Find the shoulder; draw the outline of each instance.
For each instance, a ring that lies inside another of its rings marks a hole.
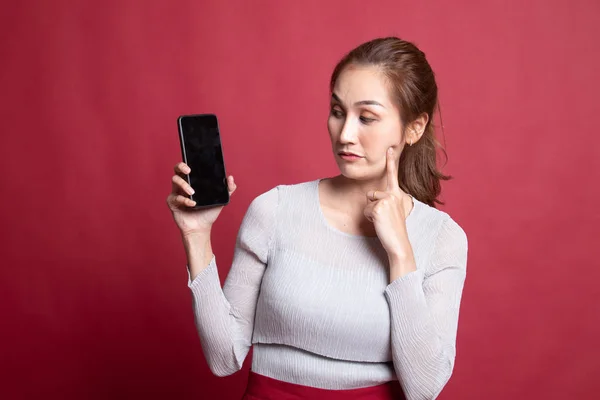
[[[437,209],[415,199],[416,205],[417,217],[420,221],[422,223],[433,226],[437,226],[440,230],[444,229],[453,233],[451,234],[466,241],[467,238],[464,230],[447,212]]]
[[[319,180],[313,180],[291,184],[282,184],[277,186],[276,189],[283,195],[299,195],[305,193],[311,193],[318,187]]]
[[[281,202],[300,202],[304,199],[308,198],[318,186],[318,180],[310,181],[292,184],[284,184],[278,185],[256,196],[250,204],[249,211],[261,213],[269,212],[278,207]]]
[[[319,180],[312,180],[314,181],[309,181],[292,184],[280,184],[261,194],[254,198],[252,204],[258,203],[259,204],[263,204],[270,203],[268,204],[279,203],[285,201],[299,201],[312,195],[317,188]]]
[[[435,242],[435,250],[437,257],[445,258],[450,257],[455,262],[466,268],[466,260],[468,249],[468,239],[465,231],[460,224],[456,221],[446,212],[432,207],[425,203],[419,202],[419,207],[417,216],[419,220],[419,224],[430,227],[433,232],[430,232]]]

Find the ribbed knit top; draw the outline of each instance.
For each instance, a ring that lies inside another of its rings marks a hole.
[[[340,231],[330,225],[321,211],[318,188],[319,180],[293,185],[281,185],[255,198],[250,205],[239,229],[232,266],[221,289],[215,257],[188,285],[192,292],[196,324],[205,356],[212,371],[219,376],[228,375],[240,369],[250,347],[254,345],[252,371],[283,381],[327,389],[348,389],[376,385],[398,378],[408,399],[434,399],[450,378],[454,365],[459,307],[466,274],[467,238],[461,227],[447,214],[415,199],[414,206],[406,220],[407,230],[418,269],[389,283],[388,258],[377,237],[357,236]]]

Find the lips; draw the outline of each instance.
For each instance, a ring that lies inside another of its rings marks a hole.
[[[357,157],[363,157],[359,155],[351,152],[345,152],[343,151],[338,153],[340,156],[344,156]]]

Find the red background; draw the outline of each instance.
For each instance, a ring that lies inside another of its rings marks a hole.
[[[2,398],[121,398],[238,399],[244,390],[250,358],[242,372],[226,378],[213,378],[206,365],[193,323],[183,248],[165,203],[173,165],[180,160],[175,118],[184,113],[215,112],[220,118],[226,162],[240,187],[215,228],[213,241],[223,279],[227,273],[239,224],[251,199],[278,184],[299,182],[337,173],[326,133],[329,76],[337,60],[352,47],[373,37],[394,34],[413,41],[425,51],[438,77],[446,146],[450,158],[445,170],[456,178],[444,186],[445,208],[465,229],[470,240],[469,269],[460,321],[456,370],[441,399],[592,399],[598,385],[600,324],[598,320],[599,271],[597,185],[600,180],[598,121],[600,5],[597,1],[454,1],[450,2],[366,1],[247,2],[219,1],[113,1],[55,1],[6,2],[0,18],[0,50],[2,210],[0,381]]]

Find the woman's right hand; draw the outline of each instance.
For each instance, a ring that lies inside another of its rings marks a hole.
[[[174,219],[183,236],[192,235],[197,233],[206,234],[210,232],[213,224],[218,217],[224,206],[218,206],[195,210],[192,208],[196,203],[186,196],[194,192],[184,177],[191,172],[189,166],[182,162],[176,165],[174,169],[175,173],[172,178],[172,188],[171,192],[167,198],[167,203],[172,213]],[[229,176],[227,179],[228,188],[230,197],[236,188],[233,177]]]

